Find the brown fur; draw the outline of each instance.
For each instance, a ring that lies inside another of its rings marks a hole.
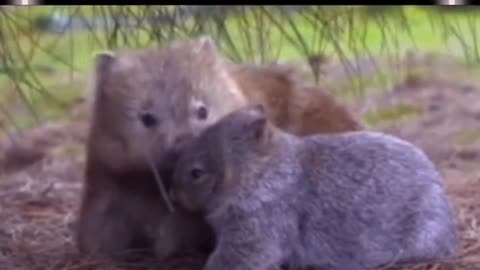
[[[276,126],[286,131],[300,136],[318,133],[327,133],[342,132],[362,129],[362,125],[353,116],[346,107],[336,101],[334,97],[327,92],[314,86],[308,84],[303,81],[299,73],[290,66],[281,64],[267,65],[244,65],[230,65],[230,71],[235,80],[251,105],[256,104],[261,104],[266,107],[268,117],[273,121]]]
[[[296,80],[291,69],[281,65],[275,66],[227,65],[210,39],[200,39],[187,42],[179,42],[162,49],[127,50],[117,52],[113,55],[102,54],[97,57],[95,87],[95,101],[87,147],[87,161],[83,199],[78,223],[77,238],[78,246],[82,252],[123,259],[126,249],[140,248],[155,252],[160,259],[184,249],[211,249],[213,238],[210,229],[202,219],[184,213],[178,209],[176,213],[168,213],[157,187],[147,160],[156,160],[155,168],[159,168],[164,184],[168,185],[177,154],[184,144],[227,114],[250,103],[261,103],[265,105],[275,124],[284,129],[300,135],[318,132],[334,132],[358,129],[360,126],[347,111],[330,96]],[[143,118],[147,114],[156,121],[148,128]],[[207,109],[208,115],[204,119],[199,116],[202,109]]]

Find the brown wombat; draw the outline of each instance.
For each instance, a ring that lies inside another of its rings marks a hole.
[[[291,268],[318,267],[322,269],[354,270],[371,269],[394,263],[409,263],[451,258],[457,254],[457,230],[452,207],[447,196],[441,176],[422,150],[407,142],[393,136],[371,131],[359,131],[327,135],[314,135],[302,138],[287,133],[275,127],[268,121],[262,106],[251,106],[230,114],[209,128],[188,146],[178,160],[171,188],[172,197],[187,210],[204,215],[214,230],[217,240],[215,250],[210,256],[204,269],[213,270],[233,269],[244,270],[260,270],[285,265]]]
[[[301,135],[317,132],[337,132],[362,128],[346,108],[335,101],[331,96],[295,79],[293,70],[280,65],[268,67],[229,64],[225,62],[212,41],[207,38],[175,43],[160,49],[127,50],[97,56],[95,87],[95,100],[88,142],[84,194],[78,222],[77,240],[80,251],[123,259],[125,253],[135,249],[154,251],[159,259],[185,249],[211,249],[213,241],[209,226],[200,218],[178,211],[174,213],[168,212],[150,167],[158,168],[164,185],[168,186],[176,157],[184,145],[228,113],[253,102],[261,102],[265,105],[274,123],[288,131]]]
[[[309,135],[317,133],[332,133],[364,129],[362,125],[345,106],[341,105],[332,95],[307,83],[300,74],[294,67],[284,64],[255,65],[251,64],[234,64],[229,66],[229,70],[242,92],[246,97],[249,104],[260,104],[264,105],[268,117],[275,125],[283,130],[296,135]]]

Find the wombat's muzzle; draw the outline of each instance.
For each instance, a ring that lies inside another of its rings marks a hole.
[[[167,151],[165,153],[157,162],[157,168],[164,184],[166,189],[169,190],[173,179],[173,173],[181,152],[187,144],[193,140],[193,136],[185,134],[181,136],[178,136],[176,140],[174,145]]]
[[[180,155],[180,152],[176,150],[172,150],[174,151],[170,151],[164,155],[160,162],[157,163],[157,168],[161,178],[164,184],[166,189],[169,190],[171,186],[175,166]]]

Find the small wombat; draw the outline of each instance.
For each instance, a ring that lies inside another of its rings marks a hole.
[[[312,267],[343,270],[369,269],[389,264],[420,262],[454,257],[457,251],[457,230],[453,210],[446,193],[441,177],[432,163],[423,152],[414,145],[393,136],[371,131],[356,131],[337,134],[298,137],[284,132],[275,127],[267,120],[263,107],[258,105],[238,110],[228,115],[205,131],[184,150],[177,164],[170,196],[187,210],[204,215],[215,231],[216,248],[210,256],[204,269],[212,270],[235,269],[261,270],[283,265],[295,268]]]

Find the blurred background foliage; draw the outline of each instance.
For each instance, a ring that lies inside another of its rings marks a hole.
[[[85,95],[95,52],[123,48],[138,48],[164,45],[174,40],[189,38],[207,34],[215,38],[226,57],[233,61],[263,63],[275,61],[287,61],[302,64],[317,83],[333,93],[346,99],[364,98],[375,91],[387,91],[400,82],[440,76],[445,79],[466,80],[475,79],[480,57],[478,7],[405,6],[179,6],[68,6],[0,7],[0,127],[5,131],[32,126],[42,121],[69,118],[68,110]],[[405,106],[374,114],[370,113],[365,114],[365,121],[374,124],[384,119],[416,113]],[[448,72],[435,70],[450,60],[459,62],[464,69],[455,68]],[[442,55],[434,58],[430,55]]]

